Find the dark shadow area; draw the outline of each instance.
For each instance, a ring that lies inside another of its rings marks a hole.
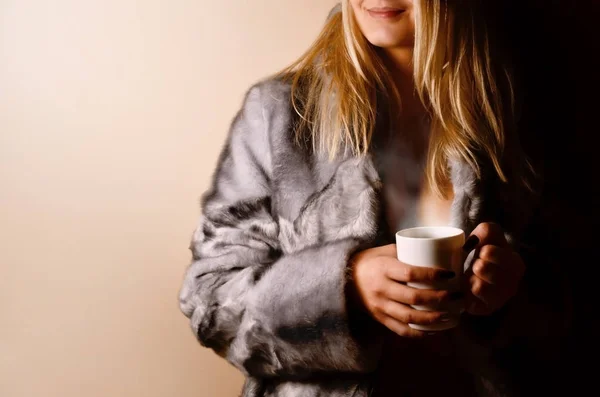
[[[593,334],[598,302],[595,269],[600,262],[596,251],[600,244],[598,229],[600,227],[597,192],[600,133],[598,94],[600,69],[599,64],[600,1],[542,0],[512,1],[505,16],[510,23],[509,34],[519,60],[526,94],[520,127],[523,143],[542,171],[545,180],[542,199],[542,216],[550,226],[540,232],[547,236],[546,256],[559,266],[560,280],[543,280],[550,272],[540,267],[532,274],[548,286],[568,285],[571,291],[573,328],[562,346],[548,346],[560,352],[560,363],[549,363],[548,367],[523,368],[541,381],[538,392],[547,391],[545,386],[559,384],[567,390],[569,395],[580,395],[576,390],[590,385],[595,376],[590,366],[596,361],[597,337]],[[552,293],[551,287],[546,293]]]

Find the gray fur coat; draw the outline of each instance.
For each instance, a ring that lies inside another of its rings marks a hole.
[[[313,397],[370,396],[383,345],[382,330],[374,321],[348,309],[345,297],[348,258],[359,249],[392,242],[381,215],[381,181],[374,161],[376,150],[362,159],[344,155],[333,161],[295,144],[292,129],[295,117],[290,101],[290,86],[278,80],[268,80],[255,86],[248,92],[243,106],[233,123],[215,173],[211,189],[204,195],[201,217],[191,245],[193,260],[187,271],[180,293],[180,308],[191,321],[192,330],[202,345],[214,351],[247,375],[242,397]],[[465,318],[455,336],[455,346],[463,355],[478,395],[520,395],[526,388],[520,368],[553,358],[545,347],[559,338],[550,329],[563,329],[563,317],[552,314],[545,303],[542,289],[532,293],[524,281],[523,291],[498,313],[487,318]],[[452,224],[469,233],[481,221],[494,221],[502,225],[513,247],[518,250],[527,262],[545,260],[528,230],[535,217],[535,202],[533,198],[506,189],[493,178],[477,177],[467,165],[457,162],[450,165],[455,196],[452,208]],[[411,382],[399,374],[399,382]]]

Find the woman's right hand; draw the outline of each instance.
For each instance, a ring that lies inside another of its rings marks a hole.
[[[461,298],[457,293],[450,293],[444,290],[415,289],[407,286],[405,282],[427,282],[451,279],[455,276],[453,272],[440,269],[411,266],[398,261],[395,244],[372,248],[359,252],[352,257],[351,261],[353,285],[353,294],[358,304],[368,311],[375,319],[397,334],[406,337],[422,337],[426,333],[408,327],[408,323],[427,325],[445,321],[444,312],[434,311],[423,311],[414,309],[409,305],[426,305],[434,307],[445,301]]]

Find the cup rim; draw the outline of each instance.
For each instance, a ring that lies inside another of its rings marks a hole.
[[[401,230],[396,232],[396,237],[399,238],[411,240],[427,241],[428,240],[438,240],[452,239],[464,234],[465,232],[461,229],[456,227],[450,226],[422,226],[418,227],[414,227]],[[412,232],[419,230],[433,230],[431,229],[441,230],[439,229],[445,230],[449,234],[438,237],[416,237],[403,235],[403,233],[407,233]]]

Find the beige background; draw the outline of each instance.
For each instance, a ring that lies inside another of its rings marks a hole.
[[[207,185],[229,124],[250,84],[288,64],[305,50],[316,35],[334,1],[314,0],[160,0],[0,0],[0,395],[4,397],[137,396],[237,396],[243,378],[226,362],[197,344],[185,318],[178,310],[177,295],[182,275],[190,257],[187,247],[199,211],[198,200]]]

